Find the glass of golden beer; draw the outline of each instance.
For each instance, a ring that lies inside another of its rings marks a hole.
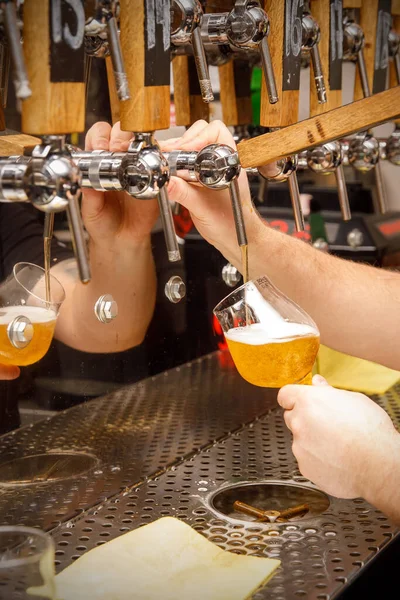
[[[302,309],[274,287],[267,277],[262,277],[256,280],[248,282],[232,292],[215,307],[213,311],[221,326],[233,360],[241,376],[250,383],[262,387],[279,388],[288,384],[312,384],[312,368],[318,352],[320,341],[319,331],[315,323]]]
[[[7,365],[27,366],[34,363],[41,359],[47,352],[52,340],[60,307],[65,297],[65,293],[62,285],[54,276],[50,275],[50,295],[46,289],[45,270],[38,266],[30,263],[17,263],[14,267],[12,275],[0,285],[0,363]]]

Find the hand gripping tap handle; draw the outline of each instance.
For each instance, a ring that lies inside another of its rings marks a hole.
[[[22,100],[29,98],[32,94],[25,64],[20,37],[19,27],[17,21],[16,6],[13,0],[0,3],[3,13],[5,28],[10,50],[13,67],[13,75],[15,88],[16,98]]]
[[[247,239],[240,197],[240,192],[237,179],[240,173],[240,165],[237,152],[227,145],[217,144],[212,144],[205,147],[199,152],[174,151],[164,155],[168,160],[171,175],[178,176],[188,181],[196,181],[209,188],[216,190],[229,188],[239,247],[247,245]]]
[[[310,6],[312,15],[319,26],[319,50],[322,72],[330,74],[325,83],[326,93],[326,102],[322,104],[315,97],[315,93],[310,80],[310,117],[319,115],[342,105],[342,84],[343,24],[341,6],[331,5],[330,0],[311,0]],[[338,197],[342,218],[345,222],[351,219],[351,214],[349,201],[342,162],[342,152],[339,141],[337,143],[339,159],[335,161],[334,170],[338,192]],[[316,72],[313,62],[314,77]],[[325,18],[330,13],[330,19]]]

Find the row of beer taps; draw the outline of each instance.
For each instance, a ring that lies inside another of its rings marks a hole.
[[[170,176],[180,176],[213,189],[229,189],[235,218],[238,242],[241,247],[247,243],[237,180],[241,168],[237,150],[216,143],[198,152],[176,151],[162,154],[152,132],[134,132],[133,140],[126,152],[93,151],[87,152],[65,144],[65,135],[45,135],[28,156],[12,156],[0,159],[0,201],[28,201],[49,215],[67,209],[82,282],[90,281],[90,271],[78,200],[80,188],[91,188],[102,191],[119,190],[141,199],[158,198],[169,261],[181,260],[167,188]],[[275,104],[279,98],[268,40],[270,25],[268,15],[257,0],[235,0],[232,10],[217,13],[205,12],[203,3],[198,0],[172,0],[171,5],[171,55],[193,55],[202,98],[206,104],[214,100],[208,65],[219,66],[237,57],[244,57],[253,66],[261,64],[270,104]],[[342,218],[349,221],[351,215],[342,166],[348,164],[361,171],[376,170],[380,212],[387,210],[379,161],[385,158],[396,165],[400,165],[400,129],[396,128],[388,140],[378,140],[368,133],[363,132],[350,139],[332,142],[310,149],[296,156],[289,156],[256,171],[249,168],[249,174],[259,173],[269,181],[288,181],[297,229],[304,229],[296,172],[300,168],[308,168],[317,173],[335,172]],[[118,0],[93,0],[86,9],[84,35],[86,84],[90,75],[91,57],[110,57],[118,100],[123,103],[132,97],[120,44],[119,25],[120,6]],[[8,59],[10,54],[16,97],[23,102],[29,97],[31,92],[20,39],[23,22],[23,1],[1,2],[0,16],[2,20],[1,91],[5,103]],[[305,61],[311,61],[318,103],[326,103],[325,79],[319,53],[320,29],[310,10],[304,9],[301,23],[301,50]],[[363,53],[364,35],[351,12],[344,15],[342,32],[343,58],[357,63],[365,98],[371,95]],[[400,84],[400,36],[391,29],[388,33],[388,51],[396,67],[397,79]],[[184,288],[175,278],[166,291],[167,297],[175,303],[184,296]],[[240,137],[246,136],[246,129],[241,128]]]

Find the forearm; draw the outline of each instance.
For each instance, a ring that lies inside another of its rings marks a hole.
[[[91,243],[90,250],[90,261],[92,276],[90,283],[84,285],[68,276],[62,269],[62,264],[51,270],[66,286],[66,299],[60,312],[56,330],[56,338],[75,349],[87,352],[101,353],[122,351],[140,344],[143,340],[152,317],[154,309],[156,290],[156,276],[151,247],[150,235],[143,240],[129,246],[116,243],[113,248],[103,248]],[[94,306],[98,298],[107,293],[112,294],[118,305],[118,317],[108,324],[99,323],[94,313]]]
[[[363,496],[367,501],[380,510],[400,526],[400,434],[395,433],[392,439],[383,440],[379,448],[374,448],[369,462],[370,468],[369,474],[364,484],[365,492]]]
[[[386,271],[340,259],[316,250],[305,243],[269,228],[248,209],[245,214],[248,228],[250,278],[267,275],[278,288],[303,308],[316,322],[321,332],[321,341],[334,349],[380,363],[395,369],[400,369],[400,349],[394,332],[400,329],[400,275]],[[227,258],[241,270],[239,249],[234,244],[229,247],[220,248]]]

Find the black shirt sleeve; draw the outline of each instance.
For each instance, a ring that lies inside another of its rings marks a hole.
[[[34,207],[28,203],[0,203],[0,280],[6,278],[12,271],[14,265],[19,262],[30,262],[42,267],[44,266],[43,240],[43,215]],[[64,244],[53,238],[51,250],[51,264],[74,257],[73,252]]]

